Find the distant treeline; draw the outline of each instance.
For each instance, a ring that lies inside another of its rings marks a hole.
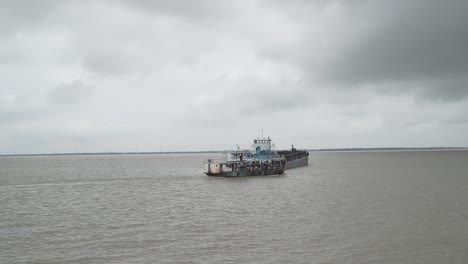
[[[464,147],[426,147],[412,148],[406,147],[408,148],[402,147],[382,147],[378,148],[342,148],[320,149],[309,149],[309,151],[321,151],[325,152],[330,151],[328,152],[339,151],[407,151],[428,150],[468,150],[468,148]]]

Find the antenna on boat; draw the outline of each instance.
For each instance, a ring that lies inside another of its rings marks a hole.
[[[263,128],[261,128],[261,134],[262,138],[261,136],[262,140],[264,137]]]

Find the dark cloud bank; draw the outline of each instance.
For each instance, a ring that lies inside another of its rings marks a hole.
[[[402,2],[382,1],[328,1],[328,3],[342,3],[343,20],[341,31],[337,34],[343,34],[343,40],[336,36],[338,43],[333,43],[333,54],[318,62],[320,55],[310,55],[315,51],[308,49],[319,41],[314,35],[305,36],[306,41],[300,44],[300,49],[284,50],[270,50],[271,57],[298,65],[305,73],[322,82],[336,84],[348,89],[360,84],[379,84],[389,82],[416,82],[419,87],[400,87],[397,92],[404,93],[408,90],[418,90],[419,94],[433,100],[447,99],[459,100],[465,97],[468,92],[466,77],[468,70],[468,31],[463,29],[468,28],[468,19],[465,13],[468,7],[468,1],[408,1]],[[308,20],[307,13],[298,7],[305,5],[305,1],[288,1],[283,5],[296,5],[295,13],[302,15],[302,22],[306,24]],[[326,0],[320,4],[326,9]],[[326,34],[334,34],[337,32],[330,32]]]

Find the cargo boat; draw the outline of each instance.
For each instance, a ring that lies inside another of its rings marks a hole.
[[[292,146],[291,150],[276,151],[272,150],[272,140],[269,138],[261,138],[253,139],[252,150],[241,150],[238,146],[238,149],[234,151],[224,151],[225,157],[223,160],[217,160],[209,159],[204,165],[204,173],[209,176],[222,177],[260,176],[261,175],[278,175],[283,174],[285,170],[297,167],[308,165],[308,158],[309,154],[307,150],[298,150]]]

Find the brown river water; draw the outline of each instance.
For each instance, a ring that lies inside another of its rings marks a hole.
[[[6,157],[0,157],[0,263],[412,263],[468,263],[468,151],[407,151],[403,152],[310,152],[309,166],[288,170],[284,175],[240,178],[213,178],[203,175],[203,162],[209,158],[217,158],[220,154],[174,154]]]

